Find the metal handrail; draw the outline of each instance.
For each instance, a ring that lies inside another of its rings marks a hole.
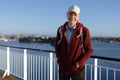
[[[7,45],[0,45],[0,46],[7,47],[15,48],[22,49],[32,50],[44,52],[50,52],[55,53],[55,51],[51,50],[49,50],[37,49],[24,47],[13,46]],[[120,62],[120,59],[116,58],[107,57],[99,56],[92,55],[91,58],[96,58],[106,60],[115,61]]]

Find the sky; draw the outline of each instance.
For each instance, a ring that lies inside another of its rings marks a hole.
[[[0,35],[6,34],[9,35],[18,34],[37,35],[41,35],[56,36],[56,33],[59,26],[63,24],[67,21],[66,15],[67,11],[70,6],[75,5],[79,6],[81,11],[80,16],[79,22],[80,22],[86,26],[89,30],[92,37],[97,36],[120,37],[120,0],[0,0]]]

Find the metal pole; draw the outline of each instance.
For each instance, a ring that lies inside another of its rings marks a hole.
[[[97,80],[97,60],[99,59],[95,58],[94,61],[94,67],[95,65],[94,70],[94,80]]]
[[[11,48],[7,47],[7,76],[11,75],[10,74],[10,49]]]
[[[50,56],[50,80],[53,80],[53,53],[51,51]]]
[[[10,74],[10,50],[8,46],[7,49],[7,68],[2,77],[3,80],[6,75],[9,76]]]
[[[27,80],[27,51],[28,50],[24,49],[24,80]]]

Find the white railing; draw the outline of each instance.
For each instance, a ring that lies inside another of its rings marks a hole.
[[[0,56],[0,64],[4,64],[2,66],[0,65],[0,70],[5,71],[3,78],[4,77],[7,75],[12,75],[17,78],[25,80],[58,80],[59,73],[58,72],[58,68],[57,61],[55,56],[54,51],[50,51],[37,49],[32,49],[28,48],[8,46],[3,45],[1,46],[5,48],[0,49],[0,55],[6,55],[3,59],[3,56]],[[113,60],[119,62],[120,60],[120,59],[106,58],[95,56],[90,57],[94,59],[93,63],[89,63],[89,61],[85,66],[85,72],[86,72],[85,76],[85,80],[120,80],[120,69],[111,68],[103,66],[98,65],[98,59],[101,60],[105,59],[109,61]],[[6,63],[5,65],[4,63]]]

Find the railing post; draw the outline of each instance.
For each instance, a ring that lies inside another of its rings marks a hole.
[[[7,76],[11,75],[10,74],[10,49],[11,48],[7,47]]]
[[[9,76],[10,74],[10,49],[11,48],[7,47],[7,68],[5,72],[2,77],[2,80],[6,75]]]
[[[50,80],[53,80],[53,54],[54,53],[50,52]]]
[[[94,80],[97,80],[97,60],[99,59],[95,58],[94,61]]]
[[[27,80],[27,51],[28,50],[24,49],[24,80]]]

